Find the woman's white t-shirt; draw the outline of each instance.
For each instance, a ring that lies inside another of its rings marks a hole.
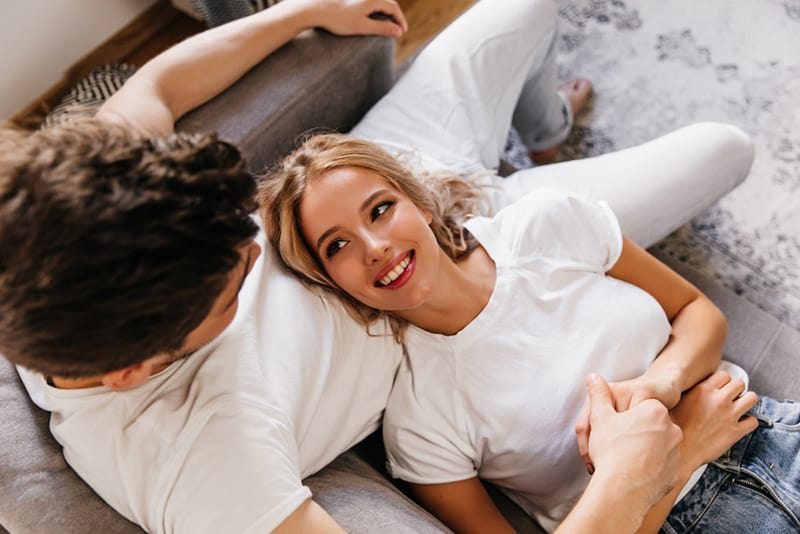
[[[615,216],[606,204],[554,189],[540,189],[499,212],[494,218],[473,218],[466,225],[496,263],[497,283],[485,309],[461,331],[453,336],[436,335],[411,326],[407,338],[408,355],[399,371],[386,411],[384,433],[391,475],[415,483],[444,483],[478,477],[496,484],[547,530],[553,530],[574,506],[589,480],[577,448],[573,427],[585,397],[585,376],[594,371],[612,382],[641,376],[668,341],[671,326],[660,304],[644,290],[604,274],[616,263],[622,249],[622,235]]]

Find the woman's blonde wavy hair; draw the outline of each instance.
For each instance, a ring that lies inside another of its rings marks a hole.
[[[461,260],[476,248],[477,242],[462,225],[465,220],[477,213],[481,202],[485,200],[479,187],[455,175],[415,175],[407,166],[375,144],[342,134],[321,134],[309,138],[296,150],[265,176],[259,187],[259,200],[269,239],[288,268],[308,287],[320,289],[333,295],[342,301],[349,314],[369,331],[370,324],[384,317],[388,319],[393,335],[398,342],[402,342],[407,322],[393,314],[364,305],[339,288],[329,276],[314,251],[305,241],[299,219],[299,206],[308,185],[332,170],[343,167],[358,167],[378,173],[392,186],[404,194],[421,210],[432,215],[430,226],[441,248],[455,261]]]

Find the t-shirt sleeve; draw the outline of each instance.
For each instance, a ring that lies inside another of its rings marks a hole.
[[[383,434],[387,457],[387,469],[391,476],[413,483],[424,484],[446,483],[468,479],[478,475],[472,458],[473,454],[467,437],[455,428],[464,427],[459,422],[467,424],[460,409],[461,405],[456,399],[432,399],[430,395],[441,397],[453,390],[440,383],[435,393],[426,385],[424,375],[415,380],[401,370],[387,405],[384,417]]]
[[[259,406],[235,403],[214,412],[193,440],[190,451],[175,467],[176,473],[164,473],[164,480],[171,480],[162,515],[164,532],[187,533],[263,533],[272,531],[312,495],[310,490],[302,485],[296,447],[292,429],[279,411]]]
[[[499,212],[492,218],[477,218],[467,222],[467,227],[485,247],[499,249],[491,252],[502,255],[508,254],[522,261],[533,256],[557,258],[574,262],[576,266],[590,270],[606,272],[617,262],[622,251],[622,234],[617,217],[606,202],[554,188],[541,188],[533,191]]]

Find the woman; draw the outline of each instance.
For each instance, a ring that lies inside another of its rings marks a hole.
[[[309,139],[263,186],[262,199],[270,238],[289,267],[306,283],[335,293],[365,326],[386,315],[397,339],[407,344],[408,356],[397,377],[383,424],[391,474],[408,481],[419,500],[456,531],[502,532],[510,528],[488,499],[479,478],[495,483],[548,530],[554,529],[574,505],[589,480],[573,437],[573,422],[578,419],[580,448],[589,471],[592,465],[586,453],[583,377],[593,371],[610,378],[618,409],[625,409],[652,398],[673,409],[686,434],[681,474],[686,483],[693,470],[714,459],[757,426],[756,418],[744,416],[756,403],[756,395],[744,392],[744,382],[713,371],[719,366],[725,333],[725,318],[698,290],[622,235],[616,218],[606,204],[553,189],[538,190],[490,218],[471,217],[481,200],[479,192],[463,180],[429,176],[437,185],[431,188],[392,156],[367,142],[333,134]],[[685,488],[688,492],[666,521],[676,531],[686,531],[687,513],[691,524],[707,522],[723,533],[727,496],[749,512],[747,517],[759,527],[799,528],[797,493],[783,489],[797,487],[798,473],[766,476],[757,469],[758,457],[770,457],[783,448],[785,458],[792,458],[800,448],[797,436],[773,422],[787,416],[797,423],[797,408],[763,398],[754,415],[771,427],[737,443],[746,459],[758,451],[753,466],[744,461],[732,467],[721,460]],[[727,476],[730,471],[774,500],[741,499]],[[677,497],[677,489],[652,510],[645,527],[657,530]],[[715,391],[717,404],[704,411],[704,388]],[[708,380],[681,404],[681,395],[710,374]]]

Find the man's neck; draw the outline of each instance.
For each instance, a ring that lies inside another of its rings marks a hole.
[[[62,389],[81,389],[95,387],[104,385],[103,379],[103,375],[80,378],[67,378],[55,376],[47,376],[48,383],[57,388]],[[155,357],[148,363],[150,367],[149,376],[152,376],[162,371],[174,362],[183,359],[197,351],[195,349],[183,354]]]
[[[93,377],[73,379],[54,376],[47,377],[48,383],[59,389],[80,389],[101,386],[102,384],[102,377]]]

